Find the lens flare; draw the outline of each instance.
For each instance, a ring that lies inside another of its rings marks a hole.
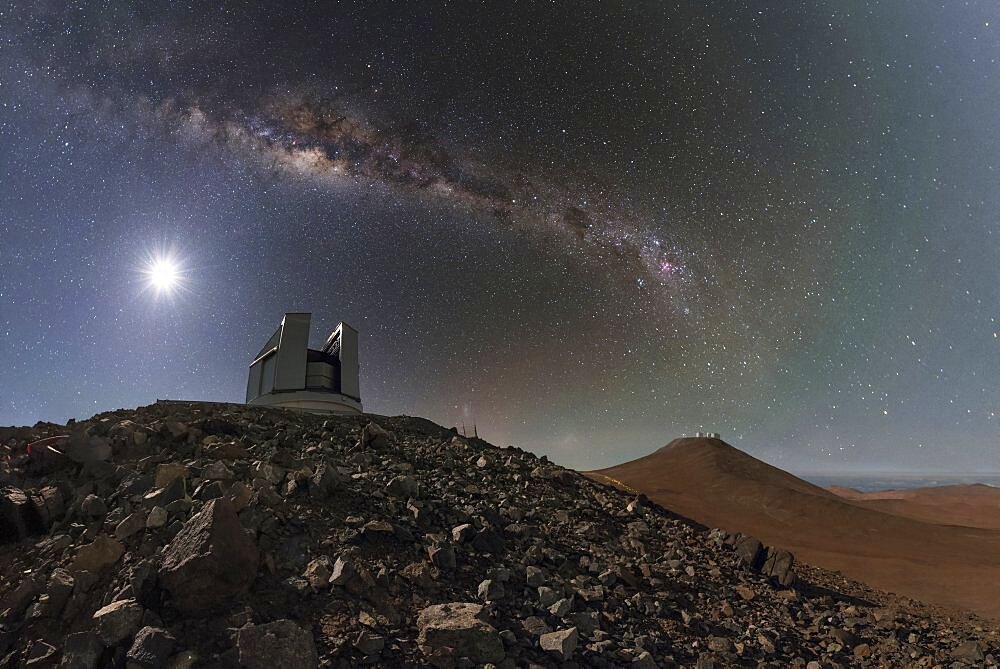
[[[147,288],[159,296],[171,296],[184,286],[184,272],[181,264],[175,256],[167,254],[160,254],[147,258],[141,271],[144,277]]]

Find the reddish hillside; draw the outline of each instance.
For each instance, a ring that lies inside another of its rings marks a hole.
[[[850,488],[836,487],[827,488],[832,492],[864,507],[935,524],[945,524],[994,529],[1000,529],[1000,488],[979,484],[945,486],[871,492],[862,492]]]
[[[973,610],[1000,618],[1000,531],[928,522],[928,514],[892,512],[899,500],[851,500],[814,485],[759,460],[717,439],[680,438],[646,457],[590,474],[593,478],[616,481],[646,494],[655,502],[706,525],[751,533],[767,543],[790,548],[803,561],[835,570],[878,587],[942,605]],[[946,497],[952,506],[961,494]],[[938,517],[956,517],[943,510]]]

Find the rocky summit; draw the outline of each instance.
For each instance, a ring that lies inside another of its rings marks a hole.
[[[998,641],[993,624],[882,593],[796,561],[790,553],[748,537],[703,528],[618,487],[601,484],[517,448],[499,448],[415,417],[326,417],[234,405],[160,402],[149,407],[101,414],[85,421],[0,431],[0,667],[132,668],[245,667],[268,669],[373,666],[502,667],[897,667],[995,666]]]

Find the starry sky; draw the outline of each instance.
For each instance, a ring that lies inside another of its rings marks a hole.
[[[292,2],[276,3],[13,2],[0,8],[0,425],[65,419],[165,398],[243,401],[248,363],[287,311],[311,311],[315,345],[341,319],[361,330],[362,399],[372,413],[423,415],[447,426],[476,423],[482,436],[497,444],[517,444],[569,466],[595,469],[643,455],[681,434],[715,430],[736,446],[794,472],[998,472],[1000,280],[1000,6],[991,1],[398,3]],[[148,268],[166,257],[174,263],[179,285],[169,292],[150,288]]]

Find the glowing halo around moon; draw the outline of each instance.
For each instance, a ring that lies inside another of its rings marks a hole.
[[[185,287],[185,273],[183,264],[174,253],[159,252],[148,255],[143,262],[140,270],[145,282],[145,288],[159,297],[171,297]]]

